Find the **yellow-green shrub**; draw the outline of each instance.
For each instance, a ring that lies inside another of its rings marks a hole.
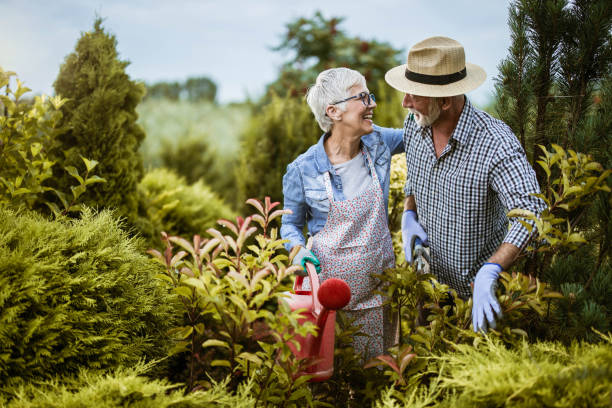
[[[63,384],[52,381],[39,384],[31,384],[15,388],[15,397],[7,404],[7,408],[78,408],[85,407],[108,408],[125,408],[129,407],[164,408],[176,407],[187,408],[193,407],[238,408],[253,408],[254,399],[250,394],[251,383],[246,383],[234,393],[227,390],[227,381],[216,383],[210,390],[194,392],[186,395],[180,384],[174,384],[162,379],[148,379],[140,366],[132,369],[122,368],[110,374],[101,374],[84,371],[75,379],[64,379]],[[0,397],[0,405],[4,401]]]
[[[160,267],[146,256],[141,245],[122,230],[119,222],[108,212],[96,214],[87,209],[79,220],[61,219],[50,221],[37,214],[21,213],[0,209],[0,389],[20,380],[30,381],[71,374],[83,367],[98,369],[111,369],[123,365],[129,366],[142,359],[160,358],[166,355],[165,332],[172,322],[171,299],[158,285],[153,277]]]
[[[594,408],[610,406],[612,386],[612,346],[609,335],[606,340],[598,344],[576,343],[568,347],[552,342],[524,343],[518,347],[509,349],[499,342],[488,339],[478,347],[467,345],[457,345],[454,350],[435,357],[436,370],[432,372],[433,381],[428,385],[404,391],[389,389],[375,406],[379,408],[420,407],[432,406],[448,408],[499,407],[536,408],[551,407],[564,408],[585,407]]]
[[[139,184],[139,191],[143,200],[142,205],[146,211],[148,220],[152,223],[154,231],[148,237],[155,246],[159,246],[159,232],[164,231],[171,235],[191,236],[195,234],[202,234],[220,218],[233,218],[233,212],[222,199],[200,180],[192,185],[187,184],[184,178],[177,175],[173,171],[163,168],[158,168],[147,173]]]

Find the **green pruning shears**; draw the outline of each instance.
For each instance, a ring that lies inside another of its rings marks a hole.
[[[426,262],[428,265],[430,262],[430,258],[428,252],[426,251],[420,238],[414,235],[411,245],[413,257],[412,265],[417,273],[425,273]]]

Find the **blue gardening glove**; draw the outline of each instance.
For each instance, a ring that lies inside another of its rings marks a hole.
[[[496,325],[494,313],[501,319],[501,309],[499,304],[495,295],[495,287],[499,274],[503,269],[498,263],[485,263],[477,273],[474,283],[473,301],[472,318],[473,328],[475,332],[482,331],[487,332],[487,327],[494,328]]]
[[[422,245],[428,246],[428,238],[426,233],[423,228],[417,220],[417,215],[415,211],[411,210],[407,210],[403,212],[402,221],[402,242],[406,261],[412,264],[412,252],[413,244],[417,237],[422,241]]]
[[[320,262],[316,256],[309,250],[302,246],[296,255],[293,260],[293,265],[301,265],[303,268],[303,270],[296,273],[301,276],[309,276],[305,266],[306,262],[312,263],[315,267],[317,274],[321,272]]]

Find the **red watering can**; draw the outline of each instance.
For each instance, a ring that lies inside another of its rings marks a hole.
[[[304,277],[298,276],[295,282],[293,291],[286,300],[292,310],[305,309],[299,322],[301,323],[309,321],[317,325],[317,335],[295,336],[301,347],[299,351],[291,342],[287,345],[298,358],[310,359],[315,362],[299,375],[312,375],[310,382],[318,382],[327,380],[332,376],[334,368],[334,351],[336,310],[340,309],[348,304],[351,297],[350,288],[345,281],[333,278],[326,280],[321,286],[314,266],[310,263],[305,263],[312,289],[308,291],[302,289]]]

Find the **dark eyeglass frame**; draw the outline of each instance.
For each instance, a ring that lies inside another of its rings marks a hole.
[[[360,99],[364,105],[365,107],[370,106],[371,102],[376,102],[375,96],[374,93],[372,93],[362,92],[354,96],[349,97],[340,101],[334,102],[329,105],[334,105],[354,99]]]

